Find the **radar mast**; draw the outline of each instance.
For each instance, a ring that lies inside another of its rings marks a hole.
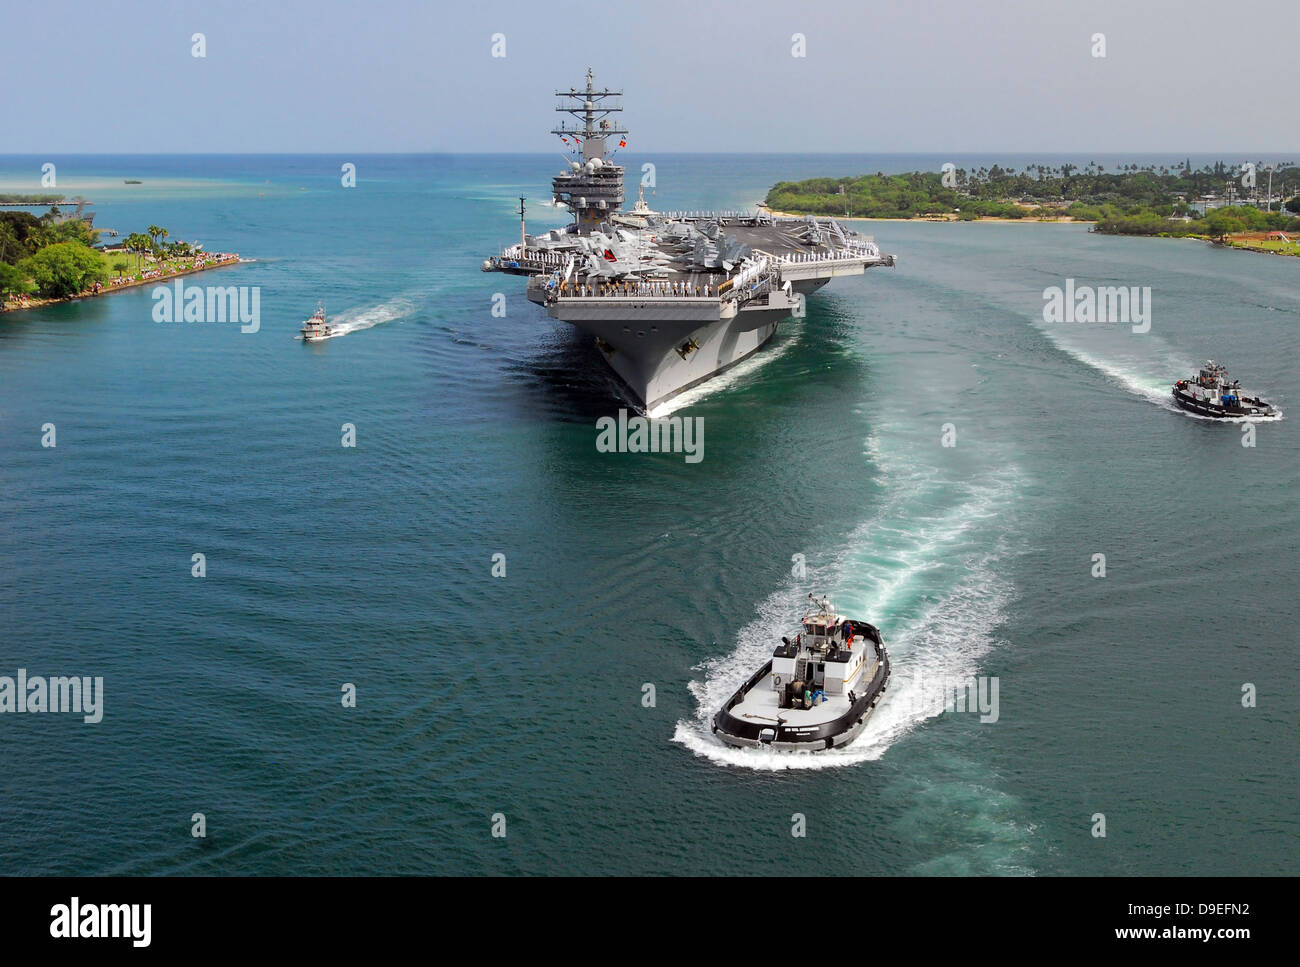
[[[610,214],[619,210],[624,202],[624,167],[609,162],[609,137],[618,138],[615,148],[624,146],[627,131],[610,118],[622,112],[622,91],[595,87],[593,69],[588,67],[585,89],[571,88],[567,91],[556,91],[557,102],[556,111],[570,115],[576,123],[562,121],[551,131],[572,149],[576,156],[569,164],[570,169],[553,179],[553,192],[555,201],[566,205],[574,215],[580,234],[588,234]]]

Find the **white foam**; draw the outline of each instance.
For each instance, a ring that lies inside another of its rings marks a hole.
[[[1275,422],[1282,419],[1283,413],[1279,410],[1271,416],[1211,417],[1193,413],[1178,406],[1172,399],[1172,378],[1167,377],[1163,379],[1140,372],[1136,366],[1102,358],[1089,353],[1060,339],[1049,330],[1043,329],[1044,334],[1059,348],[1080,362],[1100,372],[1129,392],[1146,399],[1164,409],[1178,413],[1189,418],[1214,422]],[[1197,371],[1197,366],[1167,353],[1165,363],[1168,372],[1183,374]]]
[[[402,318],[412,313],[416,307],[413,301],[403,297],[396,297],[377,305],[359,308],[346,309],[329,319],[328,324],[332,330],[332,337],[342,336]]]
[[[1172,397],[1173,380],[1187,373],[1195,372],[1198,367],[1168,348],[1154,336],[1144,334],[1139,336],[1154,358],[1149,360],[1133,357],[1128,359],[1106,358],[1086,350],[1060,334],[1060,330],[1045,325],[1035,327],[1058,349],[1087,366],[1099,372],[1128,392],[1145,399],[1162,408],[1191,418],[1221,422],[1273,422],[1282,419],[1281,410],[1272,416],[1249,416],[1225,418],[1209,417],[1193,413],[1177,406]],[[1160,368],[1165,375],[1160,377],[1149,375],[1148,368]]]
[[[704,678],[688,686],[699,705],[695,721],[678,721],[672,739],[712,762],[764,770],[813,769],[851,765],[880,758],[893,743],[924,721],[943,712],[942,704],[926,700],[924,683],[965,681],[974,678],[980,660],[994,644],[992,634],[1014,589],[996,570],[1001,551],[996,540],[978,533],[986,522],[1006,513],[1023,482],[1014,468],[1007,468],[986,483],[967,487],[963,496],[937,516],[917,517],[905,513],[910,505],[933,498],[943,485],[935,471],[906,471],[890,485],[885,507],[850,537],[845,548],[822,557],[839,563],[818,569],[811,567],[803,587],[776,590],[759,608],[759,617],[740,631],[736,648],[730,655],[703,663]],[[889,650],[892,672],[890,687],[862,734],[845,747],[811,753],[794,753],[729,747],[711,734],[710,719],[744,680],[770,656],[773,643],[799,623],[806,590],[828,588],[838,611],[880,624]],[[920,593],[928,580],[941,583],[933,596]],[[955,567],[960,575],[943,587],[944,571]],[[867,442],[868,449],[879,449],[874,439]]]
[[[1176,375],[1168,375],[1162,378],[1148,375],[1136,361],[1108,359],[1087,351],[1070,340],[1063,338],[1058,330],[1044,325],[1035,327],[1058,349],[1087,366],[1101,373],[1125,390],[1167,409],[1177,409],[1171,398],[1171,389]],[[1191,363],[1166,352],[1163,362],[1168,374],[1179,374],[1189,372],[1194,368]]]
[[[1180,407],[1175,407],[1181,414],[1193,419],[1217,423],[1268,423],[1281,421],[1285,412],[1275,407],[1275,413],[1271,415],[1248,415],[1229,417],[1213,417],[1185,410]]]

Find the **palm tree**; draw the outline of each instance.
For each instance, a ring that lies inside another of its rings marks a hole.
[[[137,268],[141,267],[142,254],[151,248],[152,243],[150,238],[146,235],[141,233],[131,233],[124,241],[124,245],[127,251],[136,254]]]
[[[49,229],[43,224],[30,228],[26,237],[25,242],[29,254],[34,254],[51,241]]]
[[[0,262],[8,262],[10,251],[18,252],[21,248],[15,231],[10,221],[0,221]]]

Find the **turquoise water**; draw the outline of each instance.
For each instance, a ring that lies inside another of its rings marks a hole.
[[[57,159],[61,189],[92,198],[99,225],[129,232],[150,224],[257,261],[193,278],[194,283],[261,287],[261,328],[153,323],[148,288],[0,319],[0,674],[103,675],[104,721],[59,714],[1,716],[3,873],[835,873],[1144,874],[1290,872],[1296,858],[1295,590],[1299,576],[1295,419],[1258,424],[1255,447],[1242,447],[1240,427],[1193,419],[1167,406],[1166,386],[1211,355],[1287,411],[1296,406],[1300,263],[1182,241],[1094,237],[1083,226],[878,223],[867,227],[900,264],[827,286],[756,361],[689,399],[681,414],[704,418],[705,458],[596,452],[595,421],[625,405],[589,342],[525,301],[520,280],[478,272],[481,259],[517,236],[516,196],[527,195],[531,228],[566,220],[542,204],[555,157],[235,157]],[[888,700],[854,746],[821,758],[743,755],[713,742],[706,719],[796,618],[808,590],[881,625],[896,667]],[[925,159],[683,156],[657,158],[656,208],[742,207],[782,178],[919,167]],[[1064,282],[1152,287],[1152,331],[1042,322],[1043,289]],[[996,675],[999,720],[934,707],[933,685]],[[320,298],[348,335],[310,347],[293,338]],[[34,192],[42,159],[0,158],[0,185]],[[357,164],[358,188],[339,188],[341,162]],[[806,815],[808,839],[790,838],[792,813]],[[189,836],[194,812],[207,816],[207,839]],[[207,577],[190,577],[192,553],[207,555]],[[356,425],[357,447],[340,447],[341,424]],[[57,448],[40,447],[45,422],[57,425]],[[1245,682],[1258,687],[1258,708],[1241,707]],[[1090,576],[1093,554],[1106,554],[1107,577]],[[338,700],[346,682],[357,685],[355,710]],[[506,317],[490,314],[492,293],[506,294]],[[1089,835],[1097,812],[1106,814],[1107,838]],[[505,814],[508,836],[491,836],[494,813]]]

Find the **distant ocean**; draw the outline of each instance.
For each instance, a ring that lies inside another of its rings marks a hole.
[[[522,279],[480,273],[481,259],[517,239],[520,194],[531,231],[568,221],[547,203],[558,156],[360,156],[0,157],[0,191],[40,191],[41,163],[57,164],[58,192],[90,199],[98,227],[128,233],[150,225],[257,261],[188,278],[189,284],[260,287],[261,327],[154,323],[149,288],[0,318],[0,674],[103,676],[104,721],[54,714],[0,714],[0,874],[361,874],[365,873],[1288,874],[1296,861],[1296,589],[1300,582],[1300,376],[1300,262],[1173,240],[1095,236],[1081,225],[873,223],[864,227],[899,264],[827,285],[754,361],[686,398],[680,413],[704,418],[705,457],[597,453],[595,420],[628,405],[589,340],[524,300]],[[707,718],[792,627],[810,590],[881,626],[896,668],[887,700],[855,745],[818,758],[736,753],[711,738]],[[654,163],[653,208],[750,208],[776,180],[979,165],[1183,163],[1170,156],[627,155],[630,202],[642,163]],[[1212,356],[1286,412],[1244,447],[1241,427],[1190,418],[1169,406],[1168,385]],[[1151,287],[1152,328],[1043,322],[1043,290],[1065,283]],[[982,679],[998,681],[998,721],[943,708],[942,689]],[[348,334],[316,346],[294,340],[319,300]],[[357,188],[340,187],[342,163],[356,164]],[[806,816],[808,839],[791,839],[793,814]],[[57,447],[40,446],[45,423],[57,426]],[[205,815],[207,838],[190,836],[194,813]],[[206,555],[206,578],[191,577],[193,554]]]

